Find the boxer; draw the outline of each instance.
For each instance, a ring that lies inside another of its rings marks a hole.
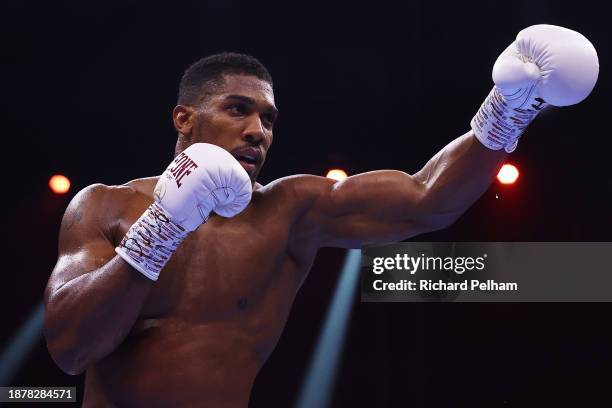
[[[546,105],[565,106],[580,102],[592,91],[598,75],[598,60],[594,47],[583,35],[558,26],[540,25],[524,29],[501,55],[492,69],[495,85],[471,122],[472,129],[443,148],[415,175],[387,169],[355,175],[340,181],[309,175],[288,176],[264,186],[256,182],[273,140],[273,128],[277,117],[271,76],[255,58],[239,54],[225,53],[204,58],[187,69],[181,81],[178,102],[171,115],[178,134],[175,158],[160,176],[135,180],[119,186],[91,185],[77,194],[66,210],[59,236],[59,257],[45,292],[45,334],[49,352],[60,368],[71,375],[87,371],[84,406],[182,406],[247,407],[253,381],[279,339],[297,291],[307,275],[319,247],[353,248],[396,241],[449,226],[486,191],[507,154],[513,151],[528,124]]]

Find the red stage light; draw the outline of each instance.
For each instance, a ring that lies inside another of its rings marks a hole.
[[[515,183],[519,176],[519,172],[516,166],[509,164],[504,164],[498,173],[497,176],[498,181],[503,184],[511,184]]]
[[[69,179],[62,175],[53,175],[49,181],[49,186],[54,193],[59,194],[64,194],[68,192],[71,184]]]

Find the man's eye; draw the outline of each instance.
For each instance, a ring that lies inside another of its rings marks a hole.
[[[233,114],[242,115],[246,113],[246,109],[244,105],[240,104],[231,104],[233,105],[229,105],[228,110]]]
[[[268,124],[271,125],[274,123],[274,119],[273,115],[272,115],[267,114],[262,116],[263,121]]]

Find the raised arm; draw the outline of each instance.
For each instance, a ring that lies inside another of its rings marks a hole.
[[[359,247],[363,245],[401,240],[420,233],[446,227],[457,219],[486,190],[504,157],[515,149],[519,138],[529,124],[546,105],[563,106],[575,104],[586,98],[595,85],[598,74],[598,59],[593,45],[581,34],[562,27],[546,25],[537,25],[522,30],[512,44],[500,55],[493,68],[494,87],[471,122],[472,130],[453,141],[434,156],[419,172],[412,176],[396,171],[379,171],[354,176],[337,183],[312,177],[300,191],[306,204],[297,228],[321,246]]]
[[[153,202],[132,225],[116,248],[111,235],[112,227],[122,219],[122,213],[134,205],[134,191],[129,187],[116,187],[94,186],[79,193],[67,208],[60,234],[59,259],[47,286],[45,297],[46,308],[45,333],[50,353],[59,366],[68,373],[77,374],[115,349],[124,339],[137,319],[152,286],[175,251],[187,235],[198,228],[208,217],[212,210],[229,218],[242,211],[249,203],[252,187],[248,174],[231,154],[218,146],[197,142],[180,153],[160,177],[155,188]]]
[[[115,252],[110,230],[117,220],[118,209],[129,194],[129,187],[109,187],[101,185],[95,185],[82,190],[72,201],[65,212],[60,231],[58,260],[49,280],[45,293],[45,318],[44,331],[49,351],[54,360],[63,371],[73,375],[82,373],[88,365],[114,350],[125,338],[136,320],[154,282],[137,272]]]
[[[471,131],[455,140],[441,150],[415,175],[393,170],[382,170],[355,175],[339,182],[319,177],[307,177],[298,192],[306,197],[307,207],[298,224],[298,229],[316,241],[319,246],[360,247],[364,245],[398,241],[422,233],[446,227],[452,223],[481,196],[490,184],[506,153],[485,148],[474,136]]]

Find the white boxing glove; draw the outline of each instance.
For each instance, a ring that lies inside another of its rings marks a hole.
[[[555,106],[566,106],[578,103],[585,99],[595,86],[599,71],[599,65],[596,50],[588,39],[578,32],[562,27],[551,25],[535,25],[520,31],[516,39],[498,58],[494,65],[492,74],[495,85],[470,124],[476,137],[487,147],[494,150],[504,149],[509,153],[515,149],[519,138],[527,126],[543,108],[549,104]]]
[[[212,211],[224,217],[231,217],[239,213],[246,207],[250,200],[252,191],[251,181],[246,171],[234,157],[224,149],[215,145],[204,143],[197,143],[190,146],[177,156],[160,177],[154,191],[155,201],[167,211],[172,221],[179,224],[189,231],[195,230],[201,223],[206,221]]]
[[[115,251],[127,262],[150,279],[157,280],[161,270],[187,234],[206,221],[212,211],[225,217],[231,217],[241,212],[250,202],[252,191],[251,181],[246,171],[230,153],[214,144],[197,143],[190,146],[177,156],[160,177],[154,191],[154,202],[130,228]]]

